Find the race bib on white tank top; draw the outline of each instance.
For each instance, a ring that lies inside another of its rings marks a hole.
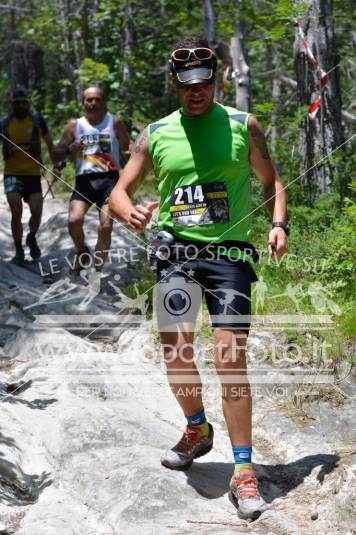
[[[77,120],[75,132],[75,138],[81,140],[83,144],[83,152],[76,154],[76,176],[91,173],[105,173],[119,170],[119,146],[114,129],[114,124],[113,117],[110,113],[106,113],[101,123],[94,125],[90,124],[84,116]]]

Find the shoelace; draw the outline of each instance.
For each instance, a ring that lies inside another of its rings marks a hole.
[[[251,498],[258,499],[260,497],[257,486],[257,481],[256,477],[252,476],[253,477],[247,477],[239,479],[235,478],[234,477],[234,481],[243,500]]]
[[[193,430],[191,427],[187,426],[185,430],[182,438],[178,444],[177,449],[182,452],[186,452],[188,451],[199,442],[204,438],[200,432],[198,431]]]

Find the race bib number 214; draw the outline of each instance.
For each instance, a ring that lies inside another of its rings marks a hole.
[[[179,187],[174,190],[171,195],[171,201],[170,212],[175,226],[181,226],[206,225],[229,220],[229,210],[226,186],[224,182],[213,182],[213,183],[184,186]]]

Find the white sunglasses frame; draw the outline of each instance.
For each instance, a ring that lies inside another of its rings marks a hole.
[[[182,62],[187,61],[191,58],[192,52],[195,58],[196,59],[202,61],[211,59],[216,54],[209,48],[203,47],[187,48],[183,47],[175,50],[172,52],[171,57],[174,61],[182,61]],[[204,58],[200,58],[196,56],[195,51],[198,50],[206,50],[210,52],[210,53],[209,57]],[[188,57],[184,59],[178,58],[175,57],[175,53],[180,50],[184,50],[189,52]]]

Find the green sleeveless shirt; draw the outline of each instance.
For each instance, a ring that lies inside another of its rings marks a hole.
[[[251,230],[251,205],[249,151],[247,122],[249,114],[216,103],[212,111],[202,116],[186,116],[179,110],[148,126],[148,146],[155,173],[159,181],[160,204],[159,227],[172,230],[178,238],[207,242],[220,243],[226,240],[247,241]]]

